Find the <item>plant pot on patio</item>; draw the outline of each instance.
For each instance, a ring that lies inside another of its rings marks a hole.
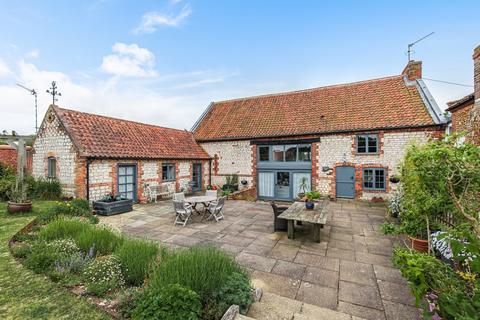
[[[17,213],[30,211],[32,208],[32,202],[28,201],[29,202],[19,203],[9,201],[7,205],[7,211],[10,213]]]
[[[115,197],[107,198],[98,201],[93,201],[93,209],[96,214],[105,215],[107,216],[117,214],[129,212],[133,210],[133,200],[129,199],[123,199]]]
[[[411,248],[418,252],[420,252],[424,253],[428,252],[428,240],[418,239],[410,236],[408,237],[411,242]]]

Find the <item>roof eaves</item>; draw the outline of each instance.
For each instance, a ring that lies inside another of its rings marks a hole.
[[[415,84],[426,107],[429,113],[433,120],[437,124],[443,124],[447,123],[447,120],[438,106],[435,100],[428,89],[426,85],[422,79],[416,79]]]
[[[417,125],[396,126],[388,127],[361,128],[355,129],[332,130],[326,131],[285,134],[275,135],[263,135],[253,136],[231,137],[212,138],[206,139],[200,139],[202,138],[195,139],[199,143],[204,143],[222,141],[233,141],[258,139],[269,138],[284,138],[302,136],[317,136],[347,133],[370,132],[382,130],[389,131],[389,130],[410,129],[419,129],[435,127],[440,127],[446,125],[447,121],[440,123],[436,123]]]
[[[449,105],[446,111],[451,111],[457,108],[467,104],[474,103],[475,100],[474,93],[472,93],[460,99],[447,103]]]
[[[194,132],[206,116],[210,111],[212,108],[214,104],[214,102],[210,102],[210,103],[208,106],[197,120],[192,127],[190,131],[193,132]]]

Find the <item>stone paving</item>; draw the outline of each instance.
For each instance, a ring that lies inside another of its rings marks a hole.
[[[287,238],[286,232],[273,232],[273,211],[267,202],[227,201],[224,211],[225,219],[217,223],[213,221],[203,221],[201,216],[194,216],[193,222],[184,227],[173,225],[174,215],[171,202],[165,201],[156,204],[136,205],[133,212],[119,215],[101,218],[102,223],[108,224],[131,236],[155,240],[173,248],[181,248],[199,245],[213,245],[234,255],[239,263],[248,268],[251,273],[253,285],[278,295],[310,304],[335,310],[366,319],[421,319],[419,310],[414,307],[414,299],[399,271],[393,267],[391,261],[392,247],[401,242],[397,238],[382,235],[378,230],[385,217],[385,207],[362,202],[346,201],[330,202],[327,224],[321,231],[321,243],[315,243],[312,238],[313,233],[309,225],[305,224],[296,227],[296,239],[291,240]]]

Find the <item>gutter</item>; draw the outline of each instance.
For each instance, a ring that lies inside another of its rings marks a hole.
[[[89,193],[90,185],[89,172],[90,160],[88,157],[86,160],[86,200],[88,201],[90,200]]]

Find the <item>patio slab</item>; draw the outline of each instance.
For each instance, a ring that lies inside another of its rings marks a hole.
[[[330,202],[327,223],[321,231],[321,243],[313,242],[311,225],[305,224],[299,226],[294,240],[287,238],[286,232],[273,232],[273,213],[269,203],[260,201],[254,202],[228,200],[224,208],[225,219],[219,222],[202,220],[202,215],[194,215],[186,227],[174,226],[173,222],[175,217],[170,200],[146,205],[134,205],[134,211],[116,216],[100,217],[101,222],[131,236],[157,241],[170,248],[184,248],[199,245],[209,245],[217,247],[231,255],[251,273],[253,286],[262,288],[265,292],[340,312],[350,315],[352,319],[417,319],[418,309],[413,306],[413,297],[398,269],[393,268],[391,260],[392,247],[401,243],[397,238],[381,234],[378,230],[385,217],[385,207],[362,202],[344,201]]]

